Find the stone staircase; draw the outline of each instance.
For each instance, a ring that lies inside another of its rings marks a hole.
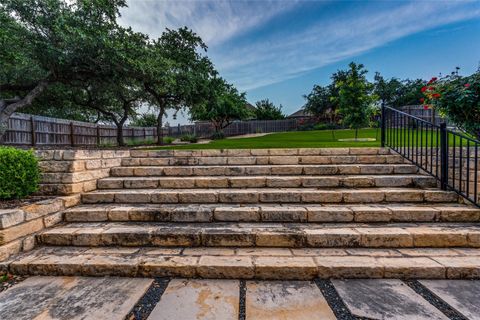
[[[350,149],[332,149],[211,150],[193,151],[131,151],[131,157],[122,160],[122,165],[111,169],[110,177],[98,180],[97,190],[82,195],[83,204],[64,211],[64,224],[41,233],[37,238],[40,247],[9,262],[11,272],[22,274],[65,275],[175,276],[179,277],[285,279],[340,278],[393,278],[480,278],[480,209],[462,203],[456,194],[439,190],[435,179],[419,172],[416,166],[404,162],[403,158],[385,149],[374,148]]]

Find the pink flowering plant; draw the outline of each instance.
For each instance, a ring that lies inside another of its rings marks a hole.
[[[460,129],[480,140],[480,69],[477,72],[467,77],[463,77],[453,74],[441,79],[433,78],[421,89],[424,95],[420,102],[425,106],[423,108],[437,110],[444,115]]]

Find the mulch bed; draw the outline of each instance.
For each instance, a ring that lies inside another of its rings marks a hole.
[[[27,205],[33,204],[40,201],[47,200],[52,198],[54,197],[40,196],[30,196],[22,199],[4,200],[0,200],[0,209],[12,209]]]

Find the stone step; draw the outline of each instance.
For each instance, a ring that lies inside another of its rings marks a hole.
[[[315,187],[411,187],[432,188],[437,186],[437,180],[433,177],[425,175],[354,175],[352,176],[347,175],[343,176],[244,176],[240,177],[236,176],[218,176],[210,177],[206,176],[188,177],[124,177],[104,178],[97,181],[97,189],[123,189],[163,188],[172,189],[199,188],[280,188]]]
[[[96,222],[113,221],[120,222],[135,221],[180,222],[315,222],[437,222],[480,222],[480,209],[475,207],[457,204],[412,205],[393,203],[380,205],[351,204],[347,205],[277,205],[273,204],[229,205],[205,204],[183,205],[154,204],[142,205],[113,205],[109,204],[91,205],[82,205],[68,209],[63,215],[66,222]]]
[[[403,157],[399,155],[337,155],[325,156],[321,155],[309,156],[286,155],[282,156],[210,156],[164,157],[158,157],[138,158],[132,157],[122,159],[121,166],[163,166],[167,165],[184,166],[211,165],[283,165],[306,164],[402,164],[406,162]]]
[[[148,166],[140,164],[140,166],[120,167],[115,167],[111,169],[111,176],[122,177],[131,177],[135,176],[139,177],[152,176],[222,176],[267,175],[345,175],[408,174],[415,174],[419,171],[416,166],[408,164],[349,164],[327,165],[231,165],[227,166],[223,165],[219,166]]]
[[[47,245],[70,246],[176,246],[197,247],[201,246],[240,247],[290,247],[294,248],[309,247],[315,248],[336,247],[390,248],[395,247],[413,248],[420,247],[437,247],[441,248],[460,247],[480,247],[480,226],[472,223],[453,223],[433,224],[429,223],[417,224],[413,223],[377,224],[347,223],[328,224],[270,223],[197,223],[129,222],[128,223],[114,222],[92,223],[69,223],[40,233],[37,237],[37,242]]]
[[[251,188],[247,189],[235,188],[227,189],[119,189],[99,190],[81,195],[83,203],[203,203],[311,203],[371,203],[394,202],[458,202],[458,197],[457,193],[433,189],[395,188],[362,188],[358,189],[348,188],[319,189],[313,188]]]
[[[288,149],[274,148],[272,149],[215,149],[193,150],[131,150],[129,155],[133,158],[154,158],[177,157],[183,158],[188,157],[234,157],[257,156],[325,156],[372,155],[386,155],[397,154],[388,148],[290,148]]]
[[[480,278],[480,249],[467,248],[445,249],[403,249],[399,248],[385,249],[340,249],[238,248],[201,247],[195,248],[148,248],[122,247],[116,248],[100,247],[96,248],[82,247],[41,247],[3,263],[3,267],[14,274],[25,275],[45,275],[58,276],[62,275],[149,277],[260,279],[282,280],[295,279],[334,278],[410,278],[451,279]]]

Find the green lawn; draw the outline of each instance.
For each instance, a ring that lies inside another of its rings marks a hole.
[[[189,150],[196,149],[248,149],[271,148],[301,148],[356,147],[380,147],[380,129],[361,129],[359,132],[359,138],[373,138],[377,141],[358,142],[352,141],[344,142],[337,140],[342,139],[354,138],[354,130],[334,130],[334,137],[331,130],[311,131],[302,131],[274,133],[259,137],[234,139],[215,140],[207,144],[197,144],[157,147],[154,149],[185,149]],[[415,135],[412,128],[409,132],[399,129],[392,129],[392,136],[398,138],[391,145],[403,146],[403,140],[411,142],[404,145],[429,147],[437,145],[437,138],[436,134],[429,131],[416,130]],[[449,134],[449,145],[453,147],[453,136]],[[459,139],[457,136],[456,141],[456,146],[459,146]],[[464,140],[464,146],[466,146],[466,141]],[[389,136],[387,132],[387,142]]]
[[[268,135],[260,137],[233,139],[216,140],[206,144],[198,144],[175,146],[158,147],[162,149],[248,149],[271,148],[315,148],[338,147],[376,147],[380,146],[380,129],[361,129],[359,132],[359,138],[377,138],[377,141],[365,142],[341,142],[337,139],[354,138],[354,130],[335,130],[335,140],[331,130],[313,131],[300,131],[268,134]]]

